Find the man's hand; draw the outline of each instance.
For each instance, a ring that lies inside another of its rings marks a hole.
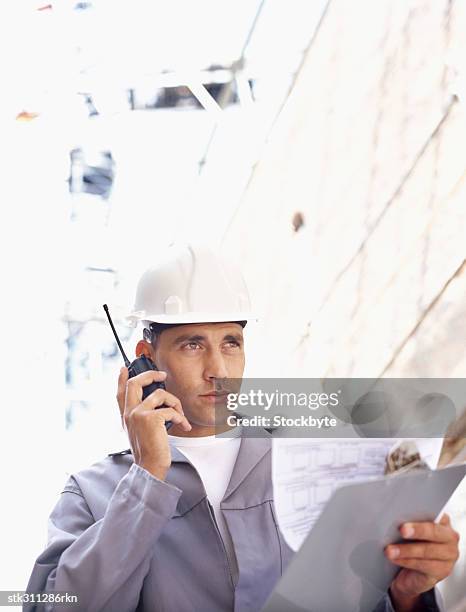
[[[128,368],[122,368],[119,376],[117,398],[124,427],[127,432],[135,463],[139,465],[161,480],[164,480],[171,463],[171,456],[165,422],[170,421],[180,426],[186,431],[191,431],[191,426],[184,415],[180,400],[173,395],[162,389],[157,389],[142,401],[143,387],[153,382],[165,381],[166,373],[161,371],[146,371],[128,380]]]
[[[459,535],[451,526],[449,516],[444,514],[439,523],[428,522],[406,523],[400,527],[401,536],[412,542],[389,545],[385,548],[385,554],[391,562],[403,568],[398,574],[390,586],[390,593],[395,609],[401,612],[418,610],[419,599],[421,594],[431,589],[450,574],[459,556]]]

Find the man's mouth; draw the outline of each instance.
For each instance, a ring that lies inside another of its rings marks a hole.
[[[225,390],[219,390],[215,391],[210,391],[204,394],[199,394],[203,401],[212,405],[222,405],[226,403],[227,399],[228,392]]]

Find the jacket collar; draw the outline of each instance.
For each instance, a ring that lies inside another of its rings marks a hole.
[[[271,436],[267,434],[262,437],[242,437],[237,459],[234,466],[230,480],[223,498],[224,501],[234,493],[254,468],[271,449]]]
[[[240,492],[241,486],[252,471],[271,450],[271,435],[262,430],[251,432],[242,437],[238,454],[227,488],[223,497],[222,503],[227,501],[236,491]],[[185,513],[206,497],[206,493],[202,481],[188,460],[176,447],[172,447],[172,466],[167,475],[166,481],[180,488],[183,492],[180,498],[177,509],[177,516]],[[262,437],[251,437],[259,434]]]

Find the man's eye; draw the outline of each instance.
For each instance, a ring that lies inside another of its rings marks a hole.
[[[184,345],[184,348],[188,348],[190,350],[195,350],[195,349],[200,347],[200,346],[197,342],[193,341],[191,342],[189,342]]]
[[[240,346],[239,342],[235,341],[231,341],[227,343],[226,342],[226,347],[229,348],[239,348]]]

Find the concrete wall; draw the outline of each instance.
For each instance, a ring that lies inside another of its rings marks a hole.
[[[297,375],[405,375],[446,376],[459,375],[466,366],[466,346],[458,332],[465,327],[466,276],[465,261],[466,210],[465,203],[466,181],[466,104],[452,94],[456,91],[454,67],[447,64],[457,58],[464,43],[466,3],[437,0],[433,2],[381,0],[374,2],[336,0],[330,3],[318,33],[309,50],[288,103],[282,113],[223,241],[227,250],[240,255],[265,324],[286,338],[286,361]],[[294,212],[302,211],[305,225],[296,233],[290,225]]]
[[[332,0],[309,49],[289,99],[278,120],[225,236],[224,249],[241,257],[262,320],[260,349],[253,350],[253,357],[270,375],[309,376],[396,376],[463,377],[466,371],[466,102],[466,1]],[[466,581],[466,567],[463,553],[461,569],[447,596],[450,609],[461,596],[460,580]],[[466,532],[466,488],[454,512]],[[295,212],[301,211],[305,223],[296,233],[291,226]]]

